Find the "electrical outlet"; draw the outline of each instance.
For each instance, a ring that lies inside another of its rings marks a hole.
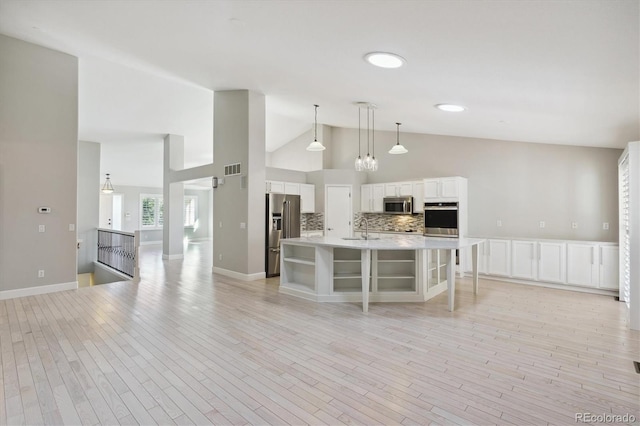
[[[576,222],[572,222],[571,225],[572,229],[577,229],[578,227],[578,223]]]
[[[502,227],[502,221],[499,219],[498,219],[496,224],[498,228],[499,227]]]
[[[607,222],[603,222],[603,230],[609,230],[609,223]]]
[[[223,223],[221,220],[219,223],[219,228],[222,228],[223,227]]]
[[[75,231],[75,224],[69,224],[69,228],[68,226],[69,231]]]
[[[220,255],[218,256],[220,261],[223,260],[223,255],[222,254],[218,254]]]
[[[45,271],[43,270],[38,270],[38,278],[43,278],[45,275]]]
[[[246,229],[246,224],[245,222],[241,222],[240,224],[240,228],[242,229]]]
[[[44,233],[45,231],[45,225],[39,225],[38,230],[39,233]]]
[[[539,227],[541,228],[545,228],[546,224],[545,221],[540,221],[539,223]]]

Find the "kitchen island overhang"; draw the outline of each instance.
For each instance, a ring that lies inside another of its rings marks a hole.
[[[472,247],[473,283],[474,294],[478,293],[478,246],[484,240],[472,238],[439,238],[410,235],[400,235],[381,239],[344,239],[337,237],[303,237],[282,240],[280,292],[317,301],[347,301],[362,300],[363,312],[367,312],[370,297],[377,302],[424,301],[448,289],[448,309],[453,312],[455,304],[455,252],[466,247]],[[446,280],[428,288],[434,255],[430,253],[435,253],[435,268],[446,268]],[[334,268],[341,271],[334,274]],[[348,283],[344,288],[338,286]]]

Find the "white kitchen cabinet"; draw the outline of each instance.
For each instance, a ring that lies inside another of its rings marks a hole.
[[[443,201],[456,201],[461,198],[466,198],[467,180],[461,177],[446,177],[442,178],[436,178],[424,179],[424,202]]]
[[[300,195],[300,185],[301,184],[297,183],[284,182],[284,193],[290,195]]]
[[[558,283],[566,283],[566,244],[558,242],[538,242],[538,250],[537,254],[538,260],[538,280],[540,281]]]
[[[584,243],[567,243],[567,283],[573,285],[593,287],[597,287],[598,283],[598,244]]]
[[[510,240],[489,239],[486,244],[488,244],[487,273],[491,275],[506,276],[511,276],[510,263],[511,252],[510,248],[511,244]]]
[[[413,196],[413,186],[412,182],[397,182],[395,183],[388,183],[384,184],[384,196],[388,197]]]
[[[423,213],[424,209],[424,203],[423,205],[424,195],[424,185],[423,181],[413,181],[412,184],[413,208],[413,213]]]
[[[299,192],[301,199],[301,213],[315,213],[315,185],[311,184],[299,184]]]
[[[365,213],[370,212],[383,212],[384,184],[367,184],[361,186],[361,212]]]
[[[511,240],[511,260],[512,258],[511,273],[512,277],[532,280],[536,279],[536,268],[537,264],[536,247],[537,245],[535,241],[529,241]]]
[[[615,290],[619,290],[619,247],[615,246],[611,246],[599,245],[599,283],[598,287],[602,289]]]
[[[280,181],[266,181],[266,192],[269,193],[285,193],[285,183]]]

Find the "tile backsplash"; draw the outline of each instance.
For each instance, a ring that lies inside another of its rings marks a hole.
[[[324,228],[324,213],[301,213],[301,231],[321,230],[325,229]]]
[[[364,230],[364,223],[361,223],[361,217],[368,219],[370,230],[383,231],[394,231],[401,232],[408,231],[423,232],[424,213],[409,215],[394,215],[378,213],[354,213],[354,231]],[[324,213],[303,213],[301,216],[301,231],[324,230]]]
[[[370,229],[381,231],[394,231],[399,232],[410,231],[423,232],[424,215],[423,213],[408,215],[396,215],[377,213],[356,213],[354,216],[354,230],[357,231],[364,230],[365,226],[361,219],[363,217],[367,219]]]

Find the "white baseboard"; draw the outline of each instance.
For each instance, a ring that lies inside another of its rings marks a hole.
[[[36,295],[49,293],[68,290],[74,290],[78,288],[78,281],[63,283],[40,286],[31,287],[20,289],[8,290],[0,291],[0,300],[3,300]]]
[[[585,287],[574,285],[559,283],[555,283],[540,281],[534,281],[523,279],[517,279],[506,277],[483,274],[479,274],[479,278],[489,280],[534,286],[568,291],[572,291],[595,294],[610,296],[618,296],[618,290],[608,289],[602,289],[590,287]],[[463,278],[472,278],[472,274],[467,272],[463,274]]]
[[[182,254],[177,254],[169,255],[163,254],[162,257],[163,260],[179,260],[184,258],[184,255]]]
[[[246,274],[222,268],[217,267],[213,267],[211,272],[215,273],[237,279],[245,281],[253,281],[266,278],[266,274],[265,272],[250,274]]]

